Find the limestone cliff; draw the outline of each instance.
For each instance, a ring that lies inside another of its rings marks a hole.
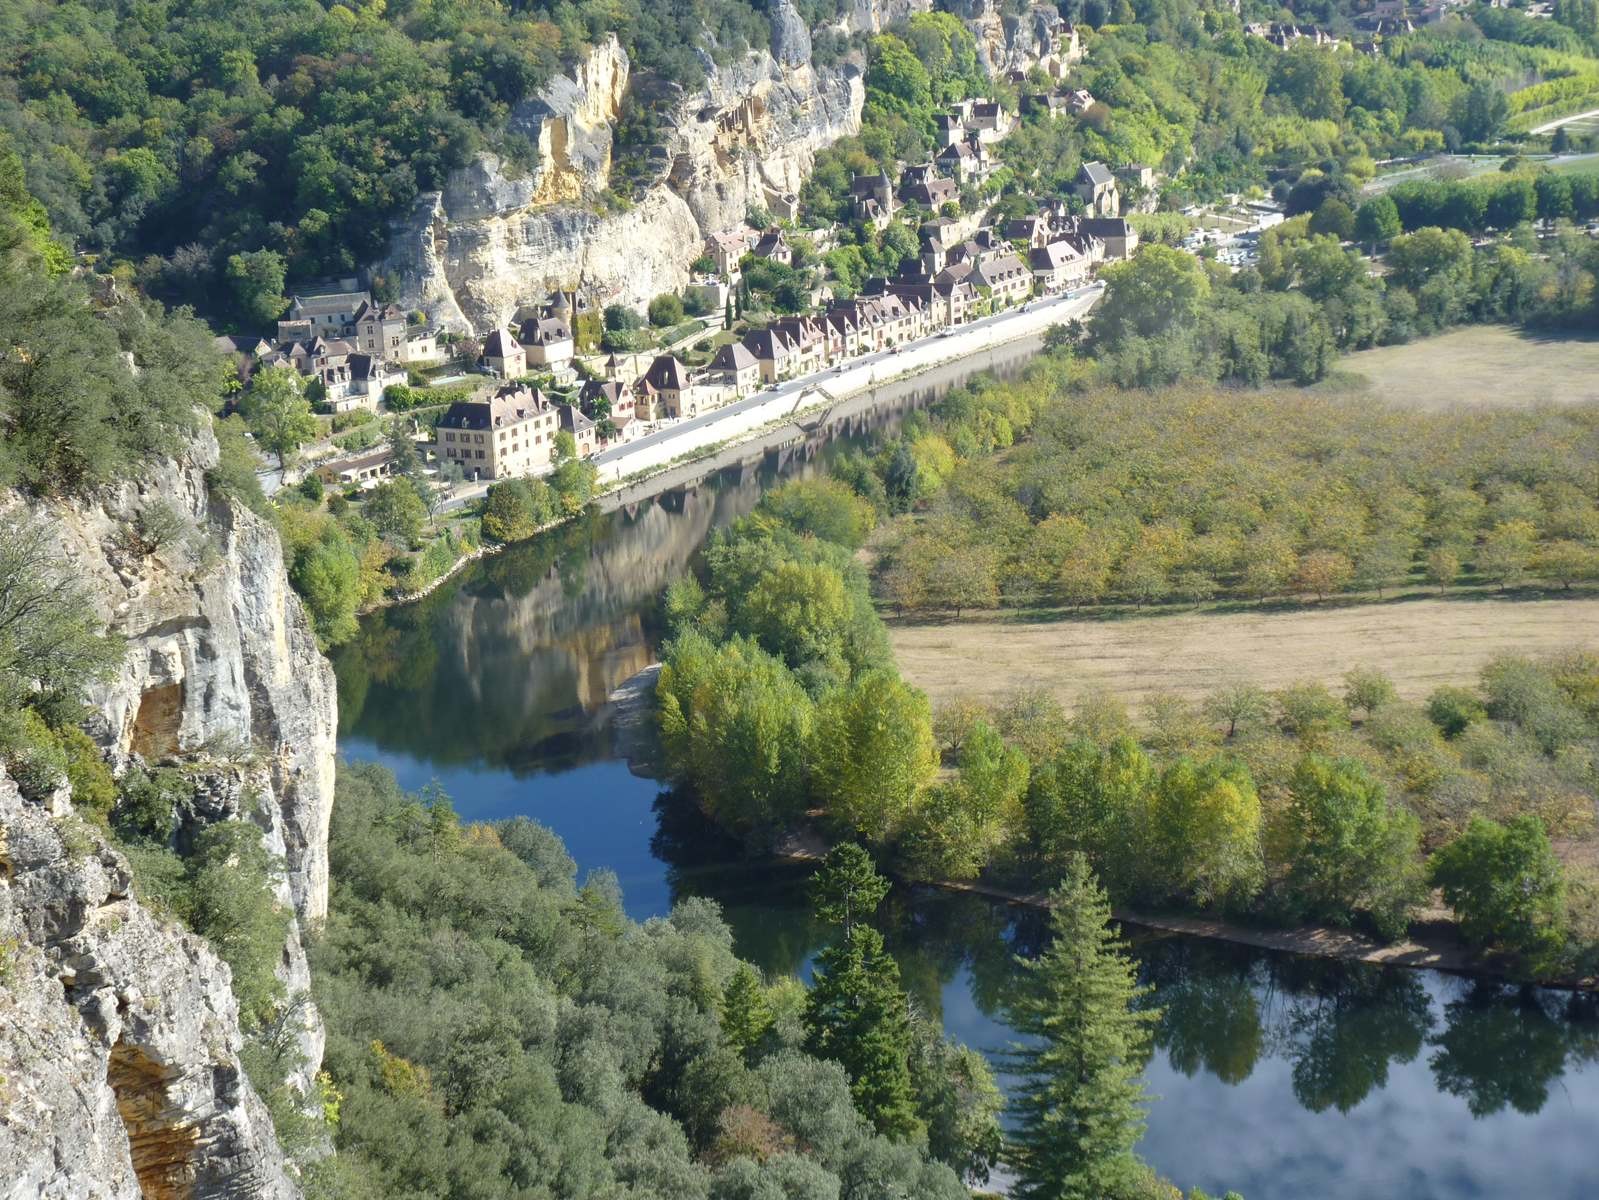
[[[973,34],[983,66],[992,75],[1001,75],[1010,70],[1026,71],[1044,60],[1052,51],[1056,33],[1065,25],[1056,5],[1035,3],[1019,11],[999,0],[952,0],[948,8],[963,20]]]
[[[269,851],[283,862],[278,899],[294,914],[279,970],[291,997],[302,1092],[321,1063],[324,1031],[312,1004],[301,932],[327,915],[327,832],[333,798],[336,706],[334,679],[289,584],[276,531],[265,520],[209,491],[204,472],[217,463],[218,447],[207,431],[193,439],[184,453],[89,501],[29,506],[127,650],[120,673],[87,698],[94,713],[87,727],[114,764],[177,762],[197,786],[180,838],[210,821],[235,818],[256,822]],[[9,880],[10,928],[0,928],[0,959],[26,965],[22,990],[8,986],[0,1003],[19,1003],[48,1025],[0,1019],[1,1066],[0,1139],[0,1176],[49,1181],[42,1195],[137,1195],[117,1182],[140,1164],[146,1140],[162,1163],[182,1150],[164,1132],[193,1145],[156,1174],[189,1183],[156,1188],[138,1171],[146,1195],[280,1195],[294,1191],[283,1179],[271,1126],[237,1067],[239,1035],[226,968],[198,941],[160,923],[128,898],[127,869],[74,815],[57,816],[79,832],[66,838],[37,808],[17,802],[14,787],[0,796],[0,828],[13,850],[0,856],[0,876]],[[133,1141],[110,1139],[119,1109]],[[24,502],[0,493],[0,511]]]
[[[538,165],[519,178],[499,158],[486,154],[451,178],[441,191],[422,195],[410,217],[398,223],[381,272],[398,281],[404,306],[422,309],[445,328],[484,330],[509,319],[519,305],[540,300],[553,288],[582,287],[593,302],[641,304],[662,291],[681,289],[707,234],[741,222],[751,207],[781,208],[796,195],[819,150],[858,130],[865,91],[858,60],[820,67],[813,60],[810,32],[789,0],[777,0],[769,10],[773,43],[722,67],[707,59],[705,85],[675,98],[661,141],[648,158],[656,177],[627,211],[603,211],[599,199],[610,183],[612,129],[628,96],[630,64],[614,37],[594,49],[572,78],[563,78],[515,111],[508,125],[538,150]],[[913,12],[930,9],[930,0],[857,0],[838,25],[841,32],[874,32]]]
[[[0,770],[0,1194],[11,1200],[90,1198],[165,1200],[168,1196],[285,1199],[299,1195],[283,1161],[269,1116],[241,1069],[239,1024],[228,969],[201,940],[157,920],[131,896],[128,866],[74,814],[27,803]]]

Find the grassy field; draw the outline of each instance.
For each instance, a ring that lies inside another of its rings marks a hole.
[[[1134,707],[1151,694],[1168,691],[1196,699],[1226,684],[1249,682],[1271,689],[1307,679],[1336,685],[1353,666],[1375,667],[1389,674],[1405,698],[1420,698],[1441,684],[1470,682],[1488,659],[1505,650],[1532,656],[1599,641],[1599,599],[1428,599],[1388,603],[1256,612],[1196,613],[1022,623],[980,616],[939,623],[891,623],[891,640],[903,673],[938,703],[960,697],[997,701],[1020,688],[1044,687],[1069,705],[1086,691],[1105,688]]]
[[[1570,404],[1599,400],[1599,339],[1546,338],[1499,326],[1474,326],[1399,346],[1387,347],[1351,354],[1338,363],[1341,372],[1354,372],[1369,382],[1371,395],[1389,402],[1426,410],[1438,410],[1452,407],[1518,406],[1537,403]]]

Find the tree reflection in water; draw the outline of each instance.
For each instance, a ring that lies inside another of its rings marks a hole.
[[[1508,1107],[1527,1115],[1539,1112],[1548,1098],[1550,1085],[1564,1073],[1567,1053],[1573,1042],[1584,1040],[1582,1023],[1569,1024],[1562,1019],[1562,1005],[1554,994],[1531,988],[1512,988],[1480,981],[1465,985],[1465,994],[1444,1004],[1446,1029],[1435,1041],[1436,1050],[1429,1060],[1439,1090],[1465,1099],[1472,1114],[1480,1119]]]

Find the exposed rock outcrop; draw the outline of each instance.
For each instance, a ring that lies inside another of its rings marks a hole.
[[[638,203],[621,212],[602,213],[599,198],[610,183],[612,128],[622,110],[631,74],[627,56],[613,38],[595,48],[572,76],[559,79],[515,111],[509,125],[538,148],[538,166],[519,178],[499,159],[487,154],[454,175],[440,192],[425,194],[393,232],[389,254],[378,270],[398,282],[404,306],[425,310],[435,325],[482,330],[507,321],[521,304],[541,300],[552,288],[582,287],[593,302],[641,305],[661,291],[681,289],[708,233],[740,223],[752,207],[782,208],[796,196],[819,150],[859,130],[864,89],[858,60],[817,67],[812,58],[812,34],[790,0],[778,0],[768,9],[773,44],[721,67],[707,60],[706,83],[674,101],[661,143],[648,159],[658,175]],[[838,25],[841,32],[876,32],[911,13],[930,9],[930,0],[857,0]]]
[[[1025,71],[1038,64],[1052,51],[1056,34],[1065,24],[1057,8],[1051,4],[1034,4],[1017,13],[999,0],[953,0],[949,8],[964,21],[973,34],[983,66],[992,75],[999,75],[1011,70]]]
[[[293,917],[278,970],[289,994],[302,1095],[320,1066],[324,1039],[300,932],[325,918],[328,898],[328,825],[333,801],[336,703],[334,678],[289,583],[277,533],[267,521],[209,491],[204,475],[219,459],[215,439],[205,430],[183,452],[89,502],[28,505],[126,650],[120,674],[88,697],[94,713],[87,726],[114,763],[178,761],[196,789],[179,842],[213,820],[242,819],[258,824],[268,851],[283,863],[278,900]],[[269,1118],[238,1069],[239,1032],[228,970],[199,940],[162,925],[129,898],[128,869],[70,810],[50,816],[19,802],[9,785],[0,796],[0,832],[12,849],[0,858],[10,908],[0,912],[0,957],[23,971],[23,984],[0,991],[0,999],[28,1006],[19,1022],[0,1018],[0,1054],[11,1090],[0,1084],[0,1182],[32,1180],[13,1195],[139,1195],[290,1196]],[[0,510],[13,510],[20,498],[0,493]]]
[[[128,865],[71,811],[56,815],[22,800],[14,784],[0,771],[0,1193],[10,1200],[97,1198],[164,1200],[168,1197],[288,1199],[299,1196],[280,1152],[270,1118],[239,1064],[241,1041],[229,970],[201,940],[158,921],[131,896]]]

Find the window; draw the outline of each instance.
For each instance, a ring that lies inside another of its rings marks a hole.
[[[476,458],[480,460],[484,459],[485,455],[483,450],[476,450]]]

